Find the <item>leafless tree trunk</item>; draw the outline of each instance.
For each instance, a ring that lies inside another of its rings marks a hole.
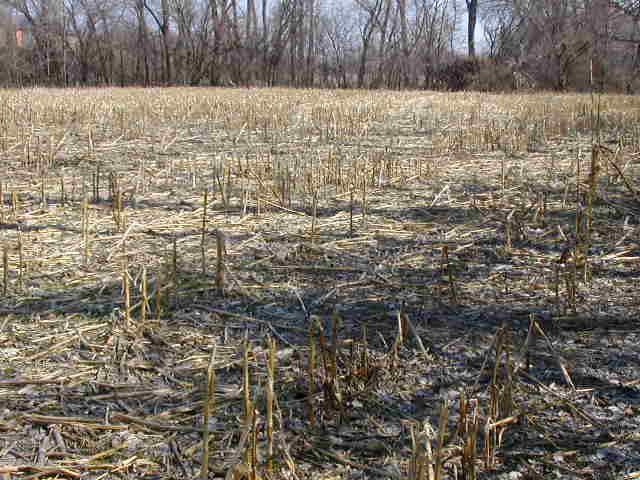
[[[269,40],[263,48],[268,51],[265,66],[266,77],[268,85],[273,85],[277,77],[277,70],[281,62],[287,46],[294,36],[293,33],[294,29],[292,25],[295,18],[295,0],[280,0],[276,5],[275,13],[273,17],[273,25],[264,30],[270,32]],[[289,75],[291,79],[291,71]]]
[[[136,79],[139,79],[142,75],[144,79],[144,85],[148,86],[150,82],[148,52],[148,42],[147,27],[145,17],[145,0],[135,0],[135,9],[137,24],[137,44],[139,47],[136,51]]]
[[[367,66],[367,62],[373,36],[376,27],[379,21],[379,17],[384,0],[355,0],[362,11],[364,16],[364,21],[361,27],[361,46],[359,64],[357,78],[357,87],[362,89],[365,85],[365,81]]]
[[[185,81],[192,85],[198,85],[205,73],[211,27],[210,23],[210,10],[206,4],[202,6],[189,0],[172,0],[172,10],[178,29],[180,47],[177,51],[176,59],[179,58]],[[180,52],[184,58],[180,58]]]
[[[263,68],[262,79],[265,84],[268,84],[270,80],[268,71],[269,59],[268,47],[269,33],[268,15],[267,8],[267,0],[262,0],[261,14],[262,18],[262,38],[261,47],[263,51]]]
[[[289,81],[291,85],[296,86],[298,81],[297,70],[297,63],[298,55],[297,56],[300,40],[300,33],[301,26],[299,20],[300,15],[299,10],[300,10],[299,6],[300,0],[289,0],[291,3],[292,19],[290,23],[289,48]]]
[[[222,16],[220,13],[217,0],[209,0],[208,6],[210,11],[210,15],[212,24],[212,32],[213,38],[211,56],[209,68],[209,80],[211,85],[218,86],[220,83],[221,54],[223,38],[223,29]]]
[[[468,17],[467,42],[468,50],[468,55],[472,58],[476,56],[475,41],[475,34],[477,21],[478,7],[478,0],[465,0],[466,2]]]
[[[145,9],[151,16],[156,24],[160,34],[162,46],[162,81],[165,83],[170,83],[172,79],[171,68],[171,58],[169,48],[169,31],[170,15],[167,0],[160,0],[160,6],[151,5],[150,0],[142,0]]]
[[[306,82],[307,86],[313,86],[314,82],[315,68],[316,48],[315,43],[317,33],[316,32],[316,0],[308,0],[308,25],[306,67]]]

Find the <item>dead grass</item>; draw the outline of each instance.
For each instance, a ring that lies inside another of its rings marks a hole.
[[[510,95],[294,90],[174,89],[28,90],[0,92],[0,240],[3,252],[0,324],[0,474],[8,478],[173,478],[177,477],[296,478],[538,478],[554,474],[567,478],[634,478],[640,470],[638,447],[640,229],[640,98],[608,95],[601,102],[599,139],[592,135],[593,99],[583,95]]]

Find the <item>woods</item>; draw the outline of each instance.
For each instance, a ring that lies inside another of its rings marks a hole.
[[[5,86],[126,85],[207,85],[388,88],[467,89],[506,91],[525,87],[549,90],[586,90],[593,81],[605,91],[634,92],[640,85],[636,79],[640,62],[640,6],[636,1],[580,0],[268,0],[0,0],[0,83]]]

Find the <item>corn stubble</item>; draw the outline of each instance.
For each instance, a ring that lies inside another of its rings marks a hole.
[[[300,478],[329,464],[371,475],[418,480],[474,479],[501,471],[510,437],[537,430],[544,409],[565,408],[584,420],[591,416],[578,405],[575,376],[554,335],[565,325],[592,325],[588,306],[612,294],[602,273],[608,267],[624,268],[640,260],[633,240],[640,208],[637,155],[640,150],[640,102],[623,96],[605,96],[596,102],[580,95],[497,95],[462,93],[177,89],[38,90],[0,92],[0,144],[5,174],[0,180],[0,218],[3,311],[27,315],[16,336],[30,328],[35,339],[24,355],[28,360],[78,358],[74,373],[20,366],[23,378],[55,379],[61,389],[50,407],[56,414],[24,416],[29,422],[52,425],[64,432],[55,439],[59,471],[38,470],[38,464],[11,471],[78,477],[94,466],[104,474],[141,471],[208,478],[222,474],[231,479]],[[431,396],[422,410],[408,380],[449,368],[436,347],[443,330],[428,317],[453,318],[465,309],[482,317],[482,305],[495,300],[496,305],[524,302],[528,326],[503,324],[483,346],[483,359],[474,384],[456,384],[456,396]],[[64,398],[62,385],[80,385],[96,377],[86,401],[104,414],[104,422],[65,414],[80,395]],[[164,459],[142,450],[127,456],[129,437],[115,435],[134,427],[150,438],[168,434]],[[535,375],[539,358],[551,358],[567,395],[557,393]],[[41,320],[61,338],[54,344],[36,330]],[[624,223],[608,220],[607,213],[625,218]],[[77,429],[91,431],[81,443]],[[362,435],[362,424],[378,433]],[[416,410],[406,411],[406,398]]]

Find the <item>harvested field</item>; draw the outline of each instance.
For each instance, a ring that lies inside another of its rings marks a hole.
[[[640,97],[543,94],[511,95],[460,93],[168,88],[170,89],[0,90],[0,256],[0,478],[352,478],[435,479],[640,478]]]

